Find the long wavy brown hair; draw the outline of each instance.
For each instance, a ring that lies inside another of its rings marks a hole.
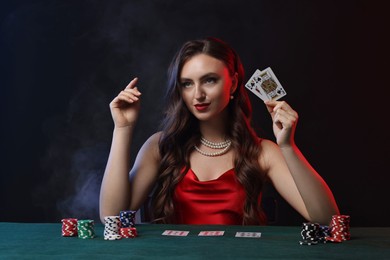
[[[238,55],[228,44],[217,38],[207,38],[205,39],[186,42],[174,57],[168,71],[168,85],[166,97],[167,105],[164,119],[161,126],[162,134],[159,143],[159,150],[161,157],[161,163],[159,169],[158,181],[152,196],[152,216],[157,223],[172,223],[175,208],[173,200],[175,188],[184,176],[183,172],[187,172],[190,168],[189,155],[193,150],[194,145],[198,145],[201,136],[198,121],[187,108],[182,98],[179,80],[183,65],[193,56],[202,53],[223,61],[226,65],[231,75],[238,74],[238,87],[234,94],[234,98],[228,104],[229,116],[227,137],[232,140],[232,147],[235,151],[234,164],[237,179],[246,191],[246,198],[243,211],[243,225],[252,225],[265,224],[265,218],[259,202],[266,176],[261,170],[258,161],[260,150],[259,143],[260,141],[250,124],[252,109],[244,84],[244,70]]]

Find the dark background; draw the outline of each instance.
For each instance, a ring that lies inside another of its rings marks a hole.
[[[390,146],[388,124],[389,119],[388,60],[389,9],[385,1],[284,1],[280,0],[220,1],[199,0],[195,1],[102,1],[81,0],[77,1],[11,1],[7,4],[2,1],[0,6],[1,38],[0,42],[1,130],[0,221],[41,222],[56,222],[63,217],[98,218],[98,200],[100,185],[109,150],[113,126],[108,105],[112,98],[136,75],[140,78],[139,87],[143,93],[142,108],[134,143],[134,152],[157,129],[161,118],[167,67],[174,53],[184,41],[207,36],[220,37],[232,45],[240,54],[249,78],[255,69],[272,68],[287,91],[285,99],[301,115],[296,135],[297,143],[308,159],[332,188],[342,214],[349,214],[353,226],[389,226],[388,188],[390,179],[388,166]],[[254,108],[254,125],[261,136],[273,139],[270,119],[261,101],[250,93]],[[274,194],[278,200],[278,217],[274,225],[300,225],[303,219]]]

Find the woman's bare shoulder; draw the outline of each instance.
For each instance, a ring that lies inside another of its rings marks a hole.
[[[272,160],[280,154],[279,146],[274,142],[268,139],[260,138],[259,139],[259,148],[260,146],[259,162],[260,164],[263,169],[268,169]]]
[[[160,131],[158,132],[157,132],[153,134],[149,137],[147,141],[148,141],[155,145],[159,145],[158,144],[162,136],[162,132]]]
[[[259,145],[261,149],[263,149],[267,150],[267,151],[271,149],[271,150],[276,148],[278,147],[276,143],[268,139],[263,138],[259,138]]]
[[[140,149],[140,154],[148,156],[152,155],[155,159],[159,160],[160,159],[159,146],[159,142],[162,135],[162,132],[156,132],[149,137],[142,146],[141,151]]]

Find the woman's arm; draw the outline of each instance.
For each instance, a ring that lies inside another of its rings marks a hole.
[[[130,167],[129,163],[130,149],[133,131],[133,127],[128,127],[124,128],[115,128],[113,134],[112,142],[109,156],[102,182],[100,193],[100,216],[102,223],[105,216],[118,215],[119,212],[127,208],[129,204],[130,193],[129,176],[129,171]]]
[[[137,156],[135,163],[131,172],[133,177],[129,180],[131,145],[134,128],[139,113],[140,103],[140,93],[136,86],[138,80],[136,77],[129,85],[114,98],[110,105],[111,112],[115,126],[113,133],[112,143],[108,160],[102,182],[100,194],[100,217],[102,222],[104,222],[104,217],[111,215],[118,215],[121,210],[131,209],[137,210],[143,202],[154,182],[158,167],[159,162],[158,151],[158,138],[159,134],[155,134],[145,142]]]
[[[278,146],[268,140],[262,144],[264,153],[265,164],[268,169],[268,175],[278,191],[297,211],[309,221],[324,224],[328,224],[333,214],[339,214],[339,210],[336,203],[333,195],[330,189],[326,183],[305,158],[296,145],[294,141],[294,133],[298,118],[297,113],[285,102],[272,101],[265,102],[273,120],[273,127]]]
[[[124,131],[114,131],[113,142],[109,158],[101,187],[100,204],[100,217],[103,223],[104,216],[118,215],[121,210],[138,210],[148,196],[157,178],[157,173],[160,162],[158,148],[159,133],[152,135],[144,144],[141,148],[137,156],[134,164],[131,170],[129,179],[129,170],[128,157],[130,149],[128,133]]]
[[[280,148],[274,143],[268,140],[262,140],[261,145],[264,152],[263,163],[266,167],[268,171],[268,175],[275,188],[284,199],[307,220],[311,222],[317,222],[321,224],[329,224],[332,215],[340,213],[332,193],[329,187],[319,174],[314,170],[304,157],[297,147],[291,148]]]

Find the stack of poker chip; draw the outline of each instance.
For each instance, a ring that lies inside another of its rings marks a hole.
[[[77,224],[78,232],[78,237],[84,239],[94,238],[95,237],[94,226],[94,220],[78,220]]]
[[[121,234],[119,232],[121,225],[120,217],[118,216],[107,216],[105,217],[104,218],[105,223],[104,234],[104,239],[107,240],[118,240],[122,238]]]
[[[78,235],[77,228],[77,224],[78,220],[74,218],[66,218],[68,219],[63,219],[61,220],[62,224],[62,236],[67,237],[77,236]]]
[[[330,236],[327,236],[326,239],[327,241],[339,243],[350,239],[350,216],[346,215],[333,215],[332,218],[330,225]]]
[[[135,219],[136,211],[133,211],[129,210],[127,211],[121,211],[120,214],[120,220],[121,224],[120,233],[123,238],[129,238],[129,237],[133,238],[137,236],[138,235],[137,232],[135,225]]]
[[[132,211],[128,210],[129,211],[120,211],[120,219],[122,227],[135,227],[135,219],[136,211]]]
[[[326,241],[326,237],[330,236],[330,231],[329,226],[325,225],[327,226],[323,225],[320,225],[320,229],[319,234],[321,240],[325,243]]]
[[[304,223],[302,224],[302,228],[301,235],[302,239],[303,240],[299,241],[300,245],[316,245],[320,242],[323,242],[320,235],[320,225],[317,223]]]
[[[135,227],[129,227],[125,228],[120,228],[120,234],[122,238],[134,238],[138,236],[137,231]]]

